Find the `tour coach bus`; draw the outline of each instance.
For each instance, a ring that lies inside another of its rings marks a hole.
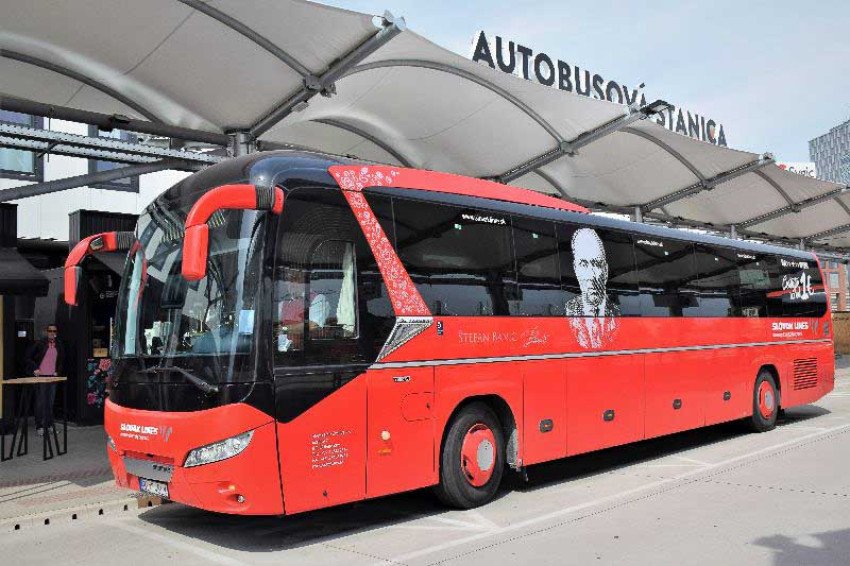
[[[505,470],[740,418],[760,432],[774,427],[780,409],[813,402],[833,389],[834,369],[831,319],[817,258],[810,253],[591,216],[584,208],[528,190],[455,175],[358,163],[319,154],[271,151],[230,160],[190,176],[157,198],[140,216],[135,234],[107,233],[83,240],[66,266],[66,299],[73,304],[77,274],[87,253],[128,249],[113,347],[114,370],[105,411],[109,458],[118,484],[205,509],[236,514],[289,514],[430,486],[448,504],[466,509],[492,500]]]

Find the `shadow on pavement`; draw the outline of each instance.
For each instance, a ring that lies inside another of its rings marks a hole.
[[[449,512],[427,489],[288,517],[246,517],[212,513],[176,504],[161,506],[144,512],[139,517],[144,521],[191,538],[201,539],[211,544],[233,549],[254,552],[272,552],[332,541],[346,536]],[[622,467],[665,457],[679,452],[709,445],[746,434],[747,430],[741,423],[733,422],[655,439],[539,465],[529,468],[529,481],[524,483],[517,473],[506,475],[500,497],[510,490],[528,491],[565,483],[596,474],[612,471]],[[815,406],[790,409],[780,427],[828,414],[828,410]]]
[[[817,541],[818,547],[799,543],[800,537],[793,537],[779,534],[754,540],[754,544],[770,549],[774,552],[774,566],[795,566],[799,565],[816,566],[832,566],[838,564],[847,564],[850,556],[850,529],[839,530],[813,534],[808,537]]]

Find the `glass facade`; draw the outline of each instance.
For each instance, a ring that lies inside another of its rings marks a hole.
[[[0,177],[8,177],[29,180],[40,180],[41,171],[40,162],[34,152],[10,148],[0,148]],[[39,127],[36,117],[15,112],[0,110],[0,122],[14,124],[29,127]]]
[[[809,141],[810,159],[816,163],[818,177],[825,180],[845,184],[850,184],[850,120],[831,129],[828,133]]]

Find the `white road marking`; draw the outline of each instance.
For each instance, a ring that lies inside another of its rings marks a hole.
[[[501,527],[475,510],[469,510],[457,513],[457,515],[462,518],[457,519],[441,516],[427,517],[422,520],[427,524],[412,524],[393,525],[390,528],[394,529],[411,530],[441,530],[464,531],[491,532],[500,529]],[[427,522],[440,523],[438,524],[428,524]]]
[[[228,566],[249,566],[249,563],[241,561],[237,559],[222,555],[220,550],[209,550],[197,545],[204,544],[196,539],[188,539],[193,542],[188,542],[174,537],[181,536],[177,535],[169,536],[163,533],[159,533],[154,531],[149,528],[143,528],[124,523],[124,521],[120,520],[111,525],[136,535],[142,536],[152,540],[158,543],[163,543],[168,545],[194,554],[205,560]]]
[[[404,554],[383,561],[376,564],[396,564],[466,544],[486,539],[495,536],[503,536],[509,533],[555,519],[561,519],[573,513],[615,501],[619,499],[650,490],[699,475],[711,470],[723,467],[767,453],[773,452],[784,448],[833,433],[850,429],[850,424],[845,424],[792,439],[766,447],[672,477],[651,482],[631,489],[517,522],[493,531],[473,535]]]
[[[712,464],[708,462],[687,457],[681,456],[677,456],[675,457],[683,461],[702,466],[711,466]]]

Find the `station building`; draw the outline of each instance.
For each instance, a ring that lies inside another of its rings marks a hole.
[[[72,420],[83,423],[100,421],[102,412],[104,381],[109,372],[110,330],[124,257],[100,255],[87,267],[80,305],[72,317],[62,297],[63,265],[70,249],[83,237],[109,230],[133,230],[139,212],[159,194],[188,174],[180,171],[162,171],[145,175],[38,196],[0,203],[0,226],[3,236],[4,270],[11,264],[17,272],[12,286],[4,273],[5,283],[0,283],[3,329],[0,349],[4,362],[0,377],[23,376],[24,355],[31,342],[40,338],[46,324],[55,323],[68,352],[69,410]],[[110,162],[0,147],[0,201],[8,189],[86,174],[121,165]],[[85,124],[46,119],[8,111],[0,111],[0,122],[23,125],[72,134],[118,137],[127,141],[135,141],[134,135],[118,131],[104,132]],[[10,411],[7,399],[4,414]]]
[[[815,162],[819,178],[837,183],[850,184],[850,120],[831,128],[829,132],[809,141],[810,158]]]

